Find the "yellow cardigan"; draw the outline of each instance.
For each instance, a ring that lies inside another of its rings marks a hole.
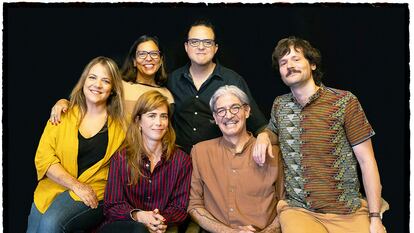
[[[81,182],[85,183],[91,186],[97,195],[98,200],[103,200],[105,187],[109,170],[110,158],[123,142],[125,137],[125,133],[120,124],[113,121],[108,116],[108,143],[106,153],[102,159],[84,172],[78,178],[78,166],[77,162],[78,150],[78,130],[77,121],[79,117],[79,112],[78,108],[74,108],[66,114],[63,114],[61,123],[55,126],[48,122],[41,137],[35,157],[35,164],[37,172],[38,184],[34,193],[34,202],[38,210],[42,213],[46,211],[56,197],[61,193],[67,190],[67,188],[56,183],[47,177],[46,173],[50,166],[54,164],[59,163],[64,167],[66,171]],[[73,191],[69,191],[70,195],[76,202],[81,200]]]

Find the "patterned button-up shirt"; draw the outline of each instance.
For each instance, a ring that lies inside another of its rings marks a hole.
[[[279,139],[285,168],[285,176],[286,198],[290,206],[301,207],[313,211],[323,213],[346,214],[355,212],[360,206],[360,186],[357,173],[357,162],[352,147],[372,137],[374,133],[357,98],[350,92],[326,87],[322,85],[317,92],[313,95],[305,106],[301,106],[291,93],[277,97],[274,102],[268,128],[277,134]]]

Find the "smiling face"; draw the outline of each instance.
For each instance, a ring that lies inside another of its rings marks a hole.
[[[290,46],[290,52],[283,56],[279,61],[279,69],[282,80],[287,86],[292,87],[300,87],[307,84],[309,81],[313,81],[312,70],[316,69],[316,64],[310,64],[308,60],[304,56],[301,49],[295,50],[293,46]]]
[[[185,49],[190,60],[192,64],[202,66],[208,65],[213,61],[214,56],[218,49],[218,45],[214,43],[211,47],[206,47],[201,41],[198,46],[192,46],[187,42],[185,42]],[[207,40],[215,40],[215,36],[213,30],[208,27],[200,25],[201,26],[193,26],[188,33],[188,39]]]
[[[93,105],[99,105],[106,104],[108,98],[111,92],[112,86],[112,78],[106,67],[99,63],[92,66],[87,75],[83,86],[83,90],[85,97],[87,106],[92,104]]]
[[[224,137],[235,137],[243,135],[246,131],[246,120],[249,116],[250,112],[250,107],[242,103],[235,95],[231,94],[224,94],[217,99],[215,106],[215,111],[213,114],[216,123],[219,127]],[[224,112],[225,110],[225,114],[220,114],[220,112]]]
[[[142,136],[144,141],[152,141],[161,142],[163,138],[167,131],[169,122],[168,112],[168,108],[165,104],[153,110],[142,114],[139,120],[139,124],[141,128]]]
[[[137,67],[138,75],[139,76],[147,78],[151,78],[154,79],[156,73],[160,67],[162,63],[161,59],[161,55],[159,53],[159,49],[155,42],[151,40],[140,43],[137,47],[135,59],[133,62],[134,62],[134,67]],[[147,53],[147,55],[145,56],[139,54],[144,54]],[[160,55],[156,56],[157,52]]]

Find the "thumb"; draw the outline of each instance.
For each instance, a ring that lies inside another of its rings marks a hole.
[[[272,145],[269,143],[268,146],[267,150],[268,148],[268,153],[271,158],[274,158]]]

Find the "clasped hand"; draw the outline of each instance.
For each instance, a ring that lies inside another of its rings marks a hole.
[[[159,210],[157,209],[152,210],[154,211],[140,211],[136,212],[136,216],[135,217],[136,221],[143,223],[151,233],[163,233],[167,230],[167,226],[165,223],[165,218],[161,215],[159,214]]]

